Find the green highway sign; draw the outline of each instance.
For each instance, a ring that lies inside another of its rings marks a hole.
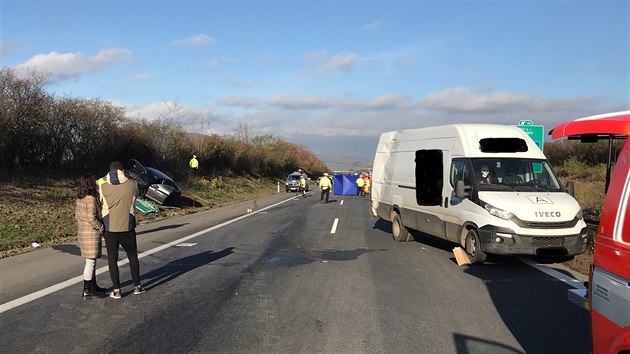
[[[544,126],[538,125],[521,125],[520,123],[524,121],[519,121],[519,125],[517,127],[526,132],[535,143],[539,147],[541,151],[543,151],[544,139]]]

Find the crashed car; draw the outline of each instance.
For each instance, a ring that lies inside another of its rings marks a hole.
[[[173,202],[181,196],[182,190],[171,178],[162,172],[154,168],[149,167],[145,167],[136,160],[131,159],[125,167],[125,173],[127,177],[136,180],[138,184],[139,196],[149,199],[161,205],[165,205]]]

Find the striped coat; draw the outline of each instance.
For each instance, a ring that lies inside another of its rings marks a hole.
[[[81,256],[85,258],[89,258],[93,259],[99,257],[100,235],[103,230],[103,226],[100,215],[100,207],[96,198],[89,195],[81,199],[76,199],[75,218],[78,224],[78,239],[81,251]]]

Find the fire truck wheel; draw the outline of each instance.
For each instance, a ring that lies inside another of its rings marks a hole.
[[[477,231],[474,229],[470,229],[466,236],[465,243],[465,247],[466,251],[470,257],[472,264],[481,264],[487,259],[487,254],[481,249],[481,245],[479,237]]]

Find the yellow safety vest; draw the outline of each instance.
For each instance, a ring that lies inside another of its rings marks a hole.
[[[332,183],[328,176],[323,176],[320,180],[320,184],[319,184],[322,190],[325,190],[331,187],[332,185]]]

